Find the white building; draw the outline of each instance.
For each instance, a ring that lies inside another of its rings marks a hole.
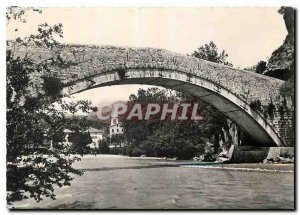
[[[103,134],[105,133],[101,130],[93,128],[90,128],[86,131],[89,132],[92,139],[92,144],[89,146],[92,148],[99,148],[99,140],[102,140],[103,138]]]
[[[68,139],[70,134],[74,132],[70,131],[72,130],[66,129],[64,131],[65,136],[65,140],[64,144],[68,145],[69,147],[72,143],[71,142],[70,143]]]
[[[124,132],[122,125],[121,121],[120,123],[117,116],[111,116],[111,122],[109,130],[110,138],[113,135],[119,134],[123,134],[123,130]]]

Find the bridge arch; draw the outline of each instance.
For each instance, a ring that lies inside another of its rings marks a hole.
[[[126,79],[120,75],[120,71],[112,71],[94,76],[89,79],[83,79],[72,83],[72,85],[65,87],[63,93],[69,95],[74,94],[91,89],[100,87],[117,85],[132,84],[143,84],[159,86],[187,93],[194,96],[216,108],[237,124],[241,129],[252,137],[252,139],[258,142],[263,146],[283,146],[282,142],[276,133],[266,120],[261,115],[255,111],[244,101],[226,89],[219,86],[216,90],[216,85],[195,75],[189,75],[179,71],[148,69],[139,70],[137,69],[126,70]],[[93,86],[90,85],[92,80]],[[188,82],[185,80],[191,80]]]
[[[65,85],[63,93],[68,95],[73,94],[97,87],[125,84],[143,84],[160,86],[188,93],[210,104],[215,107],[239,125],[242,129],[263,146],[286,146],[294,144],[287,137],[286,133],[291,132],[291,118],[281,119],[286,128],[282,129],[277,121],[276,123],[272,122],[250,107],[251,103],[259,100],[263,106],[267,106],[271,102],[276,105],[281,103],[280,88],[284,85],[284,81],[251,72],[238,69],[180,54],[161,49],[147,48],[138,48],[107,46],[79,45],[66,45],[57,46],[54,50],[49,50],[38,48],[32,51],[32,58],[38,60],[50,58],[59,53],[61,59],[67,63],[61,68],[55,67],[51,68],[61,79]]]

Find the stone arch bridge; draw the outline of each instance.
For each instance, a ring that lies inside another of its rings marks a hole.
[[[280,115],[278,109],[283,99],[280,93],[280,88],[284,85],[284,81],[247,71],[241,70],[207,61],[161,49],[147,48],[138,48],[107,46],[69,45],[63,45],[52,51],[41,49],[36,49],[32,54],[35,59],[39,58],[50,58],[54,52],[58,53],[61,58],[68,63],[62,68],[52,68],[54,72],[58,73],[65,86],[62,93],[69,94],[73,94],[90,89],[105,86],[127,84],[143,84],[159,86],[188,93],[212,105],[231,119],[245,132],[249,134],[252,138],[262,146],[293,146],[293,139],[292,118],[291,114]],[[262,107],[269,108],[271,103],[274,104],[274,116],[272,117],[257,111],[253,105],[257,100],[261,102]],[[288,99],[287,104],[291,107],[291,103]]]

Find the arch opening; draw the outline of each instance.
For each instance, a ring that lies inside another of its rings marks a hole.
[[[255,111],[245,102],[228,90],[214,84],[207,80],[202,79],[199,77],[177,71],[164,71],[152,69],[145,70],[131,69],[127,69],[125,74],[120,77],[119,71],[112,71],[105,73],[98,74],[88,78],[84,78],[76,81],[64,88],[63,93],[69,95],[85,91],[90,89],[108,86],[130,84],[137,84],[158,86],[186,93],[196,97],[200,100],[211,105],[221,112],[226,116],[233,121],[256,142],[261,146],[285,146],[277,134],[264,118],[260,114]]]

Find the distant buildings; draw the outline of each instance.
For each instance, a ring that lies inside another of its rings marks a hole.
[[[93,128],[90,128],[84,132],[89,132],[92,139],[92,143],[90,145],[91,148],[99,148],[99,140],[102,140],[103,138],[104,131],[97,129]],[[66,129],[64,130],[65,136],[65,141],[64,143],[70,146],[72,144],[68,139],[70,134],[74,132],[68,129]]]
[[[103,134],[105,133],[101,130],[93,128],[90,128],[86,131],[89,132],[92,139],[91,149],[92,148],[99,148],[99,140],[102,140],[103,138]]]
[[[120,122],[118,116],[114,116],[111,112],[110,118],[106,123],[109,123],[110,119],[110,124],[109,125],[105,124],[107,125],[109,129],[108,129],[110,140],[107,145],[111,148],[119,147],[123,147],[125,143],[125,141],[121,134],[125,133],[124,132],[124,128],[122,127],[122,123]],[[96,129],[92,127],[87,130],[84,132],[89,132],[90,135],[92,139],[92,143],[88,145],[92,148],[99,148],[99,140],[101,140],[105,139],[106,135],[104,130],[102,130]],[[65,135],[65,139],[64,144],[71,146],[72,144],[73,143],[69,142],[69,138],[70,134],[74,132],[74,131],[67,129],[64,130]]]

